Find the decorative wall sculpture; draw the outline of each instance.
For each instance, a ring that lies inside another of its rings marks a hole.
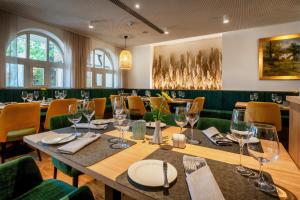
[[[217,48],[208,48],[204,50],[198,50],[201,48],[194,49],[194,52],[190,51],[188,49],[176,49],[177,53],[165,53],[169,51],[164,48],[165,54],[161,49],[155,49],[161,47],[155,47],[154,51],[154,55],[152,73],[152,83],[154,88],[159,89],[199,89],[214,90],[222,88],[222,68],[221,70],[222,58],[221,51]]]

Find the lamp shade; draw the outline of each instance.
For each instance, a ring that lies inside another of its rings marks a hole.
[[[119,61],[120,69],[126,70],[130,70],[132,67],[132,55],[130,51],[125,49],[126,50],[122,50],[120,54]]]

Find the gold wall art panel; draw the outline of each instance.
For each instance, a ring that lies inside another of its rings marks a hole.
[[[165,46],[159,46],[154,48],[154,55],[152,71],[152,86],[156,89],[190,89],[213,90],[222,89],[222,54],[220,49],[221,47],[219,40],[213,40],[212,42],[208,41],[202,42],[203,46],[194,42],[190,44],[185,44],[184,46],[176,44],[171,47]],[[216,48],[210,46],[216,46]]]

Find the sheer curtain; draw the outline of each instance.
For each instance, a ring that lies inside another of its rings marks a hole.
[[[10,77],[10,79],[16,81],[17,83],[21,81],[22,80],[18,80],[18,68],[16,56],[17,56],[17,42],[13,42],[10,48],[9,54],[12,56],[15,56],[15,58],[10,58],[8,61],[6,58],[6,50],[11,39],[15,38],[17,33],[17,16],[3,11],[0,11],[0,88],[4,88],[5,86],[6,74],[6,63],[12,63],[8,65],[7,66],[8,68],[10,73],[8,75],[8,79],[10,75],[15,75],[14,77]],[[16,71],[13,74],[12,71]]]
[[[71,86],[71,87],[78,88],[85,88],[86,86],[86,72],[87,64],[89,56],[91,49],[91,39],[85,36],[80,35],[76,33],[65,31],[64,36],[65,47],[64,51],[66,68],[66,80],[70,80]]]

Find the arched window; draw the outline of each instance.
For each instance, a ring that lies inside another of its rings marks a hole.
[[[102,49],[97,48],[92,51],[90,55],[90,59],[89,64],[87,68],[86,81],[86,86],[89,87],[111,88],[115,87],[114,86],[114,68],[111,56],[109,53]]]
[[[42,87],[40,86],[49,87],[63,87],[64,71],[64,67],[63,52],[58,42],[51,37],[43,33],[34,31],[28,31],[24,32],[20,32],[17,37],[12,40],[8,46],[6,52],[6,68],[5,81],[6,87]]]

